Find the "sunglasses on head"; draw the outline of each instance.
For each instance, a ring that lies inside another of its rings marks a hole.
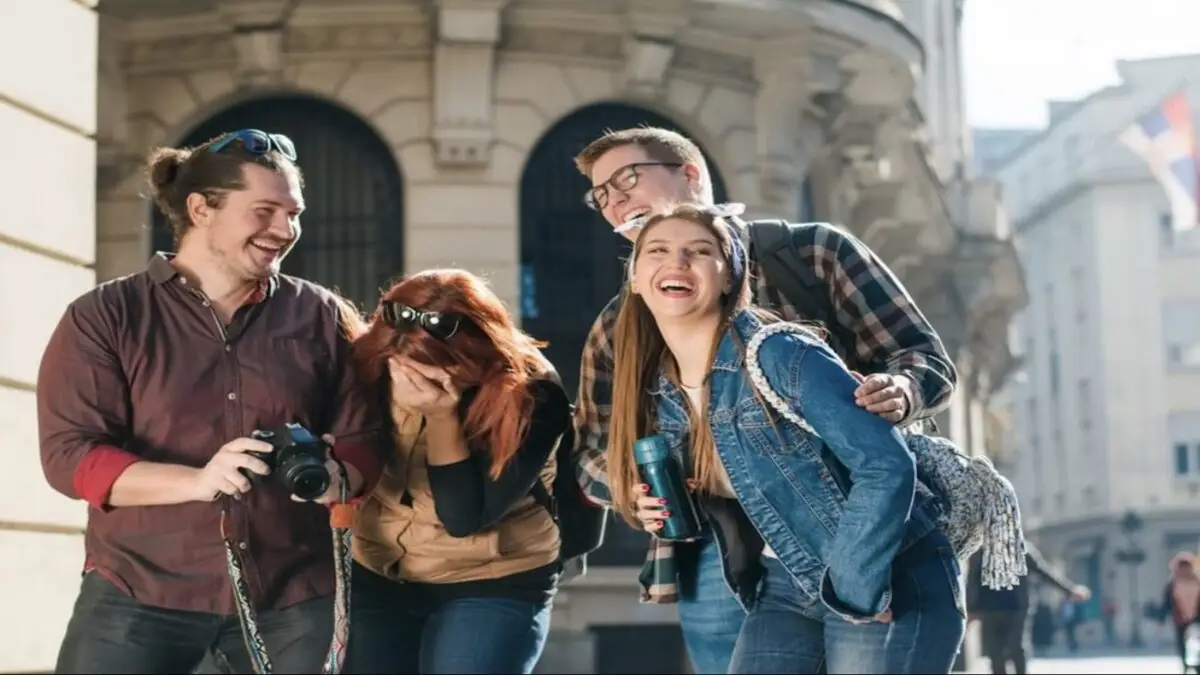
[[[296,149],[291,139],[284,135],[265,132],[257,129],[244,129],[227,133],[208,147],[209,152],[218,153],[228,149],[234,142],[240,142],[247,153],[254,155],[264,155],[274,150],[289,160],[296,161],[297,157]]]
[[[393,301],[383,302],[382,309],[382,315],[385,321],[394,329],[402,332],[411,330],[415,327],[419,326],[435,338],[444,342],[450,339],[459,329],[464,320],[461,315],[454,313],[445,313],[419,310]]]

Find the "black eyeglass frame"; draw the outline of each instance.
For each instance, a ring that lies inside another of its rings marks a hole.
[[[679,168],[683,166],[683,162],[668,162],[648,161],[628,164],[618,169],[605,181],[588,189],[583,196],[584,203],[592,210],[599,211],[605,207],[609,199],[609,188],[615,189],[623,193],[627,193],[637,185],[641,174],[640,169],[647,167],[654,167]]]

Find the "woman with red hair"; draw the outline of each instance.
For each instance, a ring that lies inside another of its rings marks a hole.
[[[500,300],[481,279],[463,270],[433,270],[409,276],[389,288],[355,342],[355,358],[364,376],[388,392],[396,449],[375,491],[361,504],[353,530],[354,580],[346,673],[531,673],[542,651],[549,626],[550,607],[560,574],[558,530],[542,499],[552,488],[555,450],[571,423],[569,399],[539,343],[516,328]]]

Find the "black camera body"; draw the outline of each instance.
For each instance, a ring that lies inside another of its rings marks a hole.
[[[248,453],[266,463],[271,471],[268,477],[273,478],[293,495],[302,500],[313,500],[324,494],[330,486],[330,476],[325,464],[328,453],[328,444],[300,424],[289,423],[279,428],[252,431],[251,438],[269,443],[273,448],[269,453],[252,452]],[[260,476],[243,471],[255,479]]]

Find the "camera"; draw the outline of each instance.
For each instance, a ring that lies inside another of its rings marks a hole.
[[[273,447],[269,453],[251,452],[247,453],[265,462],[271,470],[269,476],[280,482],[292,495],[304,500],[313,500],[323,495],[330,486],[330,476],[325,464],[327,458],[328,444],[301,425],[290,423],[278,428],[252,431],[251,438],[269,443]],[[260,477],[243,469],[243,473],[252,479]]]

